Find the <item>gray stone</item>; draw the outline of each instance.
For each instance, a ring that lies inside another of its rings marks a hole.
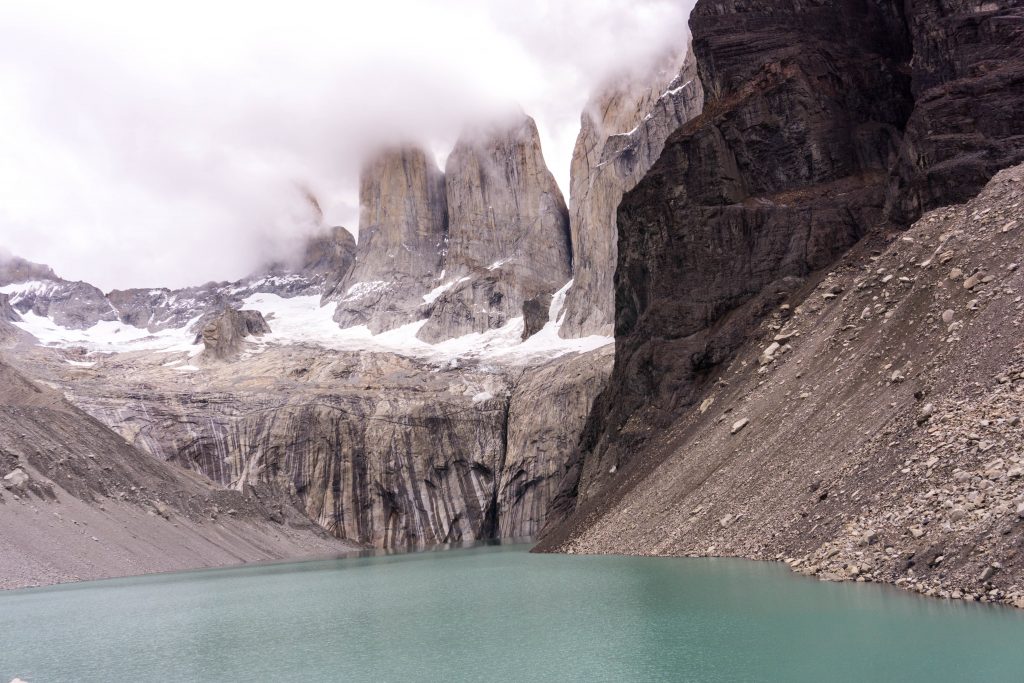
[[[21,468],[17,468],[3,477],[3,486],[8,489],[14,489],[21,490],[30,481],[31,477]]]
[[[734,435],[740,432],[747,427],[750,421],[748,418],[743,418],[733,423],[731,428],[730,433]]]

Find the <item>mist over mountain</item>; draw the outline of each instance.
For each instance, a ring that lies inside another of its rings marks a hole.
[[[323,226],[343,225],[357,231],[359,168],[378,147],[414,141],[432,150],[440,167],[465,125],[489,120],[517,106],[536,119],[549,166],[567,196],[571,152],[588,96],[612,76],[646,68],[685,33],[690,2],[605,0],[583,3],[489,1],[474,3],[393,0],[360,7],[303,1],[291,4],[288,14],[238,3],[183,2],[163,11],[117,3],[16,2],[0,7],[0,86],[5,94],[0,128],[19,132],[0,141],[0,246],[106,289],[140,286],[181,286],[246,275],[264,262],[296,257],[303,239],[322,228],[305,197],[312,192],[323,210]]]

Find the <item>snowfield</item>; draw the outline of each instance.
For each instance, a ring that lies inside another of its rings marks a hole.
[[[521,340],[524,324],[522,317],[512,319],[503,327],[483,333],[476,333],[434,344],[427,343],[415,337],[427,320],[421,320],[374,336],[365,325],[341,330],[333,319],[337,303],[321,306],[319,295],[285,298],[271,293],[257,293],[245,298],[242,308],[259,311],[269,324],[272,333],[250,340],[249,350],[254,354],[271,345],[310,344],[333,350],[388,352],[435,362],[449,363],[461,359],[478,359],[504,363],[519,364],[593,350],[614,342],[612,337],[594,336],[578,339],[562,339],[558,333],[563,318],[562,309],[571,281],[554,295],[549,312],[549,321],[540,331],[525,342]],[[198,354],[203,346],[195,344],[195,334],[188,330],[199,320],[195,317],[183,327],[153,333],[118,322],[101,322],[83,331],[61,327],[48,318],[29,312],[21,315],[22,320],[13,324],[35,337],[41,345],[61,348],[82,347],[93,353],[117,353],[139,351]],[[190,365],[174,368],[181,371],[198,371],[197,367]]]

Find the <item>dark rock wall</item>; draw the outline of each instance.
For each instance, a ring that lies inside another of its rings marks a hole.
[[[907,17],[913,40],[912,83],[916,106],[907,126],[899,162],[893,170],[890,192],[890,213],[894,220],[910,223],[924,210],[972,198],[997,170],[1024,161],[1024,7],[1015,0],[990,1],[968,0],[911,1]]]
[[[734,352],[770,305],[792,292],[808,274],[831,263],[870,229],[884,224],[887,216],[913,216],[920,208],[957,200],[977,190],[998,166],[1019,155],[1024,145],[1018,133],[1024,119],[1012,114],[1024,101],[1024,85],[1019,78],[1024,10],[1003,3],[887,2],[856,0],[808,3],[785,0],[747,0],[726,4],[700,1],[691,16],[694,48],[706,96],[704,113],[671,136],[659,161],[620,205],[616,303],[616,362],[609,388],[598,401],[589,423],[582,459],[564,480],[558,506],[564,512],[605,488],[619,462],[636,453],[652,431],[667,426],[697,395],[702,383]]]

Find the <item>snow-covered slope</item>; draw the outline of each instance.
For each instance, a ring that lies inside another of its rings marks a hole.
[[[527,340],[522,342],[523,318],[515,318],[503,327],[483,333],[470,334],[436,344],[429,344],[418,339],[417,332],[427,321],[421,320],[375,336],[366,325],[340,329],[334,319],[336,302],[322,306],[319,294],[289,297],[263,292],[253,293],[241,301],[241,309],[260,311],[270,326],[272,333],[249,342],[249,351],[255,353],[269,345],[310,344],[333,350],[363,350],[384,352],[437,361],[477,358],[515,363],[589,351],[613,342],[612,338],[595,336],[578,339],[561,339],[558,334],[567,284],[553,299],[547,326]],[[87,329],[79,330],[60,326],[50,318],[34,314],[30,311],[14,324],[37,339],[41,345],[66,348],[82,347],[91,353],[116,353],[138,351],[174,353],[199,351],[194,330],[201,317],[194,317],[182,326],[150,333],[147,329],[110,321],[102,321]]]

